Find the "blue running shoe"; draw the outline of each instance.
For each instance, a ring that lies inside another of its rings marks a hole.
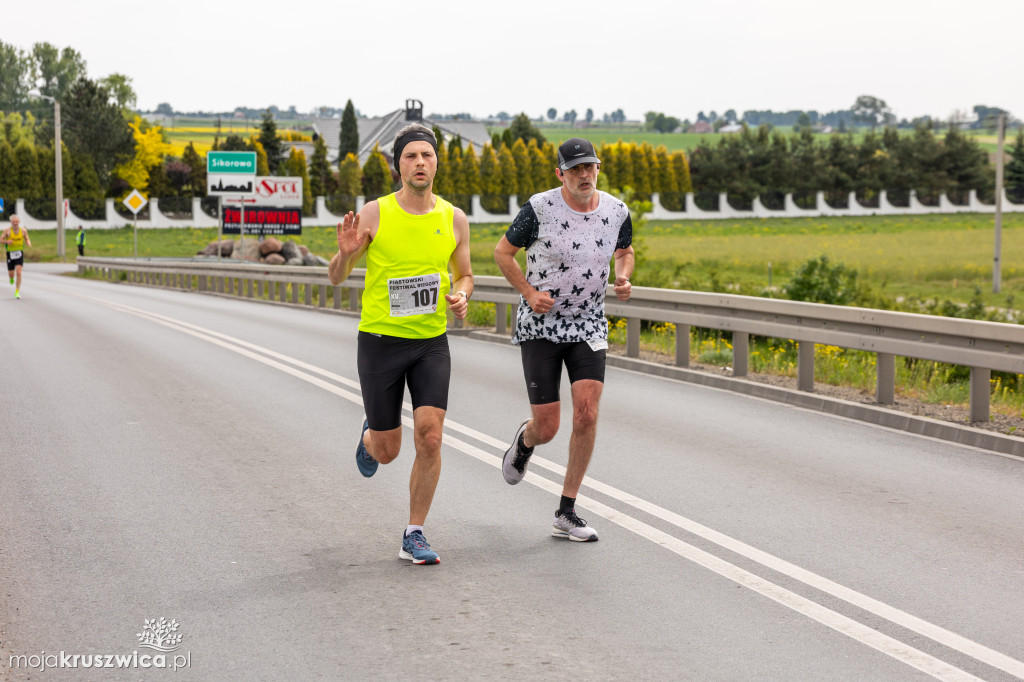
[[[364,420],[356,451],[356,460],[359,471],[365,477],[371,477],[376,473],[379,463],[369,454],[364,445],[363,440],[363,435],[368,429],[368,421]]]
[[[440,559],[437,553],[431,550],[430,546],[421,531],[415,530],[403,538],[402,547],[399,554],[399,559],[411,560],[413,564],[422,565],[440,564]]]

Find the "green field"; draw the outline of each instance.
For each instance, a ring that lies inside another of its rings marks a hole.
[[[858,271],[859,280],[881,298],[896,301],[915,299],[968,303],[979,289],[986,306],[1024,308],[1024,214],[1004,214],[1002,240],[1002,293],[992,294],[992,267],[994,247],[993,216],[980,214],[845,218],[749,219],[730,221],[652,221],[636,233],[640,263],[633,280],[638,285],[762,295],[771,291],[775,296],[803,263],[820,255]],[[216,238],[216,229],[139,229],[139,255],[143,257],[188,257]],[[485,275],[500,275],[491,254],[506,225],[472,225],[471,247],[474,272]],[[87,255],[129,257],[134,253],[132,228],[92,231],[88,235]],[[328,257],[336,250],[334,227],[306,228],[298,241],[307,245],[314,253]],[[33,248],[27,251],[28,260],[56,260],[55,232],[33,232]],[[74,232],[68,231],[66,245],[74,244]],[[73,259],[74,247],[69,245],[67,259]]]

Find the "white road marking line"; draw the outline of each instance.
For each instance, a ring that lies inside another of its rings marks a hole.
[[[794,593],[588,497],[580,495],[576,500],[580,506],[716,573],[730,579],[939,679],[978,679],[963,671]],[[1024,680],[1024,663],[783,560],[611,486],[586,478],[584,485],[761,564],[1010,674]],[[233,337],[155,313],[91,297],[76,295],[205,340],[289,374],[361,406],[361,395],[344,390],[295,367],[299,367],[359,390],[359,383],[302,361]],[[500,469],[502,459],[446,434],[444,443]],[[504,452],[508,444],[446,418],[445,426]],[[557,496],[561,494],[561,487],[531,471],[524,480]],[[564,467],[535,455],[530,462],[564,476]],[[411,428],[413,424],[411,417],[403,416],[402,423]],[[403,408],[411,413],[411,405],[403,402]]]

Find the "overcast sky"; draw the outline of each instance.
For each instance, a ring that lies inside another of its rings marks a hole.
[[[130,76],[143,111],[168,101],[176,111],[228,111],[237,106],[295,108],[306,113],[321,105],[342,107],[349,98],[364,115],[380,115],[403,106],[407,97],[421,100],[427,113],[470,113],[480,118],[503,111],[537,117],[553,107],[560,111],[593,109],[597,118],[620,107],[633,120],[652,110],[693,120],[698,112],[757,109],[830,111],[849,108],[860,93],[883,98],[899,118],[948,117],[956,110],[970,111],[975,104],[1001,107],[1024,119],[1024,0],[991,0],[975,3],[940,0],[865,0],[843,3],[803,0],[696,2],[640,0],[581,2],[522,0],[502,3],[444,0],[430,3],[358,2],[176,0],[172,2],[36,0],[6,3],[0,18],[0,41],[28,50],[38,40],[78,50],[86,61],[90,78],[100,78],[115,72]]]

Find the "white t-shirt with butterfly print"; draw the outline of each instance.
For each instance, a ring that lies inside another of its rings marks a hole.
[[[534,195],[522,207],[505,234],[509,244],[526,249],[526,279],[535,288],[552,294],[555,303],[549,313],[535,314],[521,296],[512,343],[533,339],[545,339],[558,343],[568,343],[607,339],[608,325],[604,313],[604,299],[611,267],[610,262],[616,250],[629,247],[632,242],[632,225],[628,209],[624,203],[607,193],[599,191],[599,206],[591,212],[581,213],[570,208],[562,197],[561,187]]]

